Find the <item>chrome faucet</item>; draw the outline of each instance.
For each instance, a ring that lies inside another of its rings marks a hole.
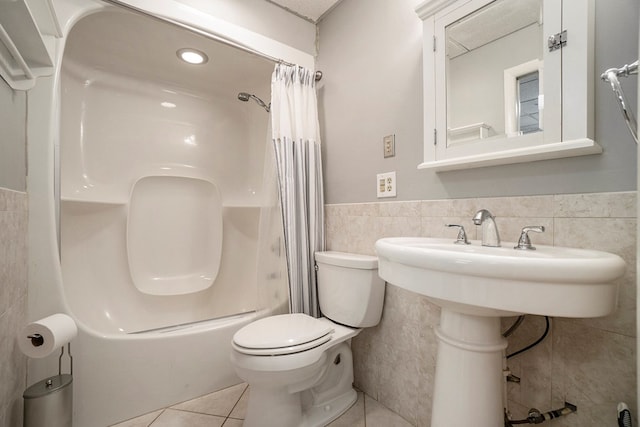
[[[545,226],[527,226],[522,229],[520,237],[517,244],[513,249],[520,250],[537,250],[531,243],[531,241],[527,233],[531,231],[541,233],[545,231]]]
[[[497,227],[495,220],[493,216],[489,211],[485,209],[481,209],[474,215],[473,219],[474,225],[482,225],[482,246],[495,247],[501,247],[500,239]]]
[[[465,231],[464,226],[456,224],[445,224],[446,227],[456,227],[459,229],[456,241],[453,242],[456,244],[463,244],[468,245],[470,244],[467,238],[466,232]]]

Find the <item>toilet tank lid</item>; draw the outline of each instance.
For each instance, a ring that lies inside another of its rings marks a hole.
[[[377,256],[331,251],[315,252],[315,259],[317,263],[321,263],[338,266],[361,269],[378,269],[378,260]]]

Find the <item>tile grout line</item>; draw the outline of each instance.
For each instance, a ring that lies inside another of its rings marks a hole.
[[[166,408],[163,408],[160,412],[148,425],[148,427],[151,427],[158,419],[166,410]]]
[[[363,402],[363,411],[364,427],[367,427],[366,407],[366,394],[363,390],[362,394]]]
[[[229,417],[230,419],[231,417],[230,416],[233,412],[234,408],[235,409],[242,398],[247,391],[249,387],[249,383],[248,385],[247,383],[243,391],[227,415],[225,419],[225,423]],[[233,419],[237,419],[235,418],[233,418]]]

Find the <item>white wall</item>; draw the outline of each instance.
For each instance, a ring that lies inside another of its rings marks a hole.
[[[2,129],[0,136],[0,187],[21,191],[25,191],[26,187],[26,136],[25,132],[26,122],[26,92],[14,91],[0,78],[0,129]]]
[[[319,91],[325,174],[325,193],[327,203],[359,202],[376,200],[375,175],[380,172],[397,171],[397,200],[416,200],[448,198],[617,191],[636,190],[636,148],[623,122],[610,89],[598,79],[595,83],[595,139],[605,149],[602,155],[439,173],[415,169],[423,158],[421,21],[415,13],[416,0],[344,0],[320,22],[318,66],[325,73]],[[609,6],[607,0],[596,0],[595,57],[596,78],[607,68],[633,62],[638,56],[638,38],[629,36],[638,32],[638,2],[634,0],[617,0],[615,9]],[[396,157],[383,159],[382,137],[392,133],[396,135]],[[635,105],[637,77],[631,77],[623,82],[631,104]]]

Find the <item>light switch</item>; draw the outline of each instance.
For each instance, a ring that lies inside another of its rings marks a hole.
[[[383,148],[384,158],[396,156],[395,155],[395,135],[388,135],[383,138]]]

